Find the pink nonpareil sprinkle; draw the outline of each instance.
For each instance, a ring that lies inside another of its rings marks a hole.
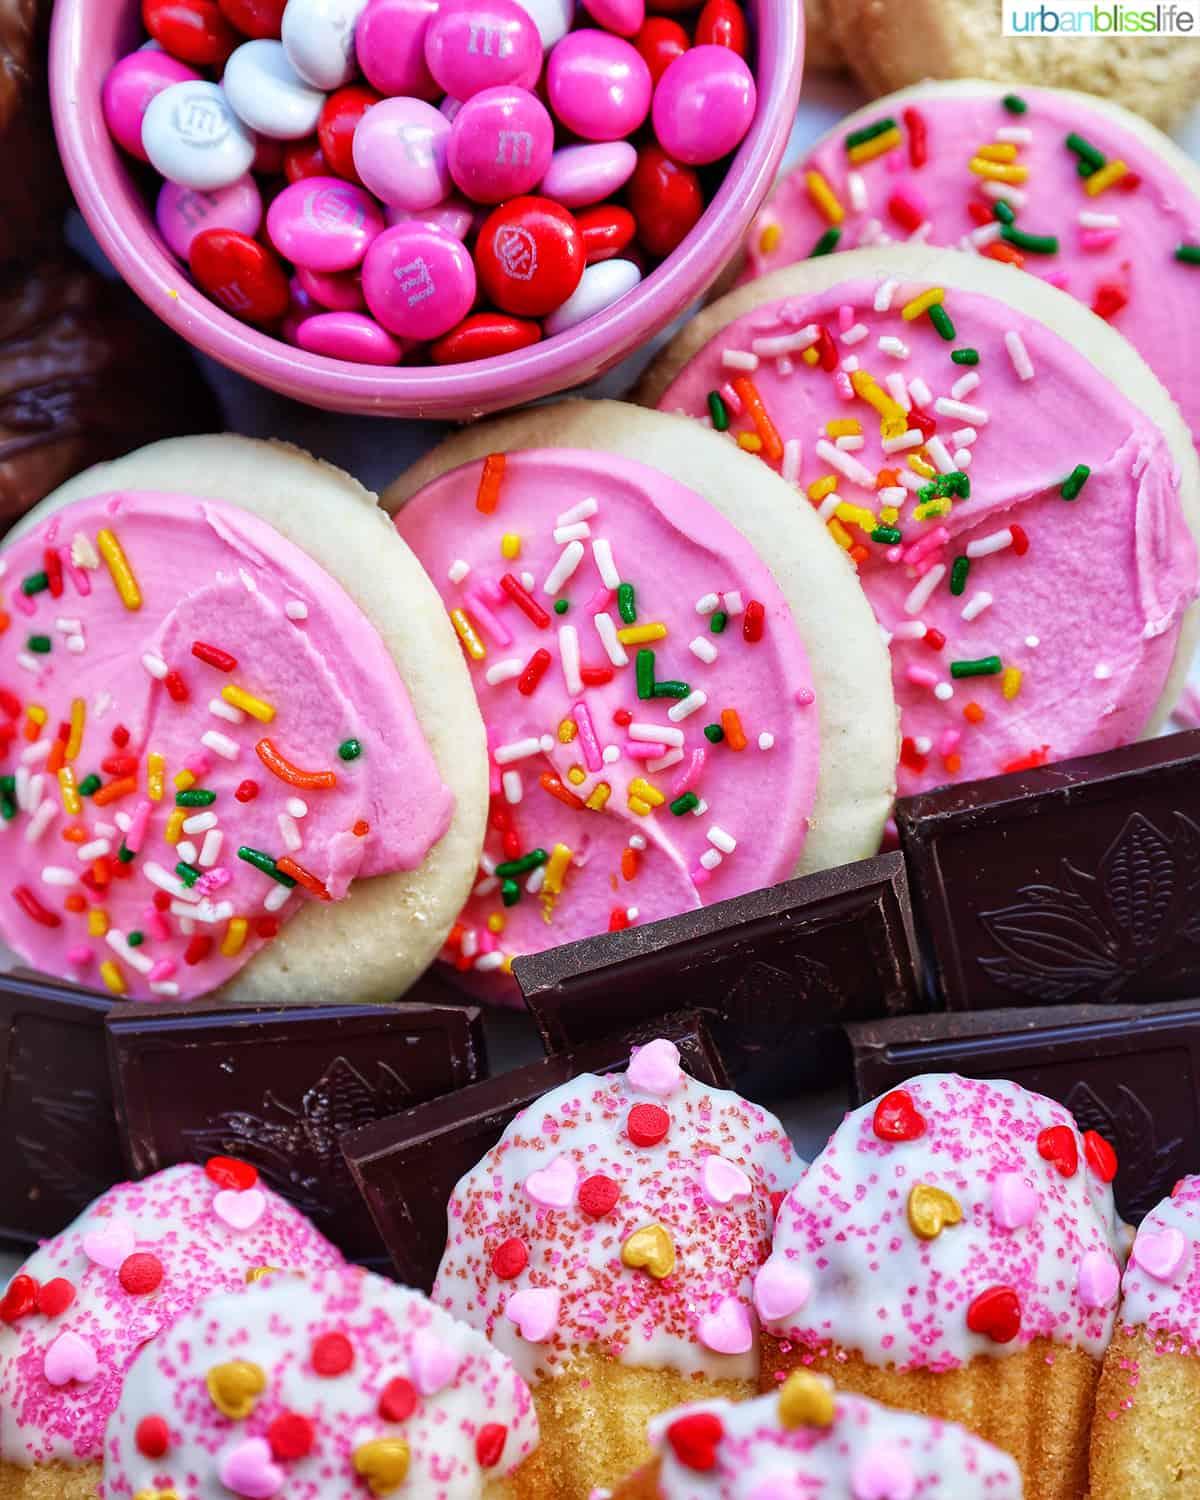
[[[951,535],[944,526],[940,525],[925,533],[902,553],[902,560],[911,565],[930,552],[948,543]]]
[[[1085,227],[1080,229],[1079,236],[1079,243],[1082,250],[1092,252],[1102,251],[1112,245],[1118,239],[1120,232],[1118,227]]]
[[[711,877],[710,872],[702,866],[697,866],[690,873],[689,877],[694,886],[698,888],[707,884]]]
[[[499,797],[502,792],[502,771],[494,759],[494,751],[500,742],[500,735],[496,728],[489,726],[486,731],[487,735],[489,774],[489,795],[494,798]]]
[[[585,611],[592,616],[599,614],[608,608],[614,597],[613,591],[607,587],[603,587],[594,594],[585,606]]]
[[[802,687],[795,692],[795,700],[799,707],[807,707],[812,705],[815,700],[815,694],[810,688]]]
[[[476,591],[481,594],[490,605],[496,607],[513,602],[494,578],[487,576],[478,576],[476,583]]]
[[[962,732],[956,728],[946,728],[940,737],[938,743],[938,753],[943,756],[952,755],[962,741]]]
[[[478,624],[492,639],[499,647],[506,647],[513,643],[514,636],[493,612],[481,589],[476,588],[465,591],[464,597]]]
[[[177,971],[177,965],[174,959],[167,957],[159,959],[154,965],[147,976],[149,983],[159,983],[170,979]]]
[[[695,785],[703,771],[707,760],[707,753],[703,748],[697,748],[692,751],[687,765],[679,774],[671,788],[671,800],[676,800]]]
[[[64,568],[76,591],[82,597],[88,597],[91,592],[91,580],[87,571],[76,566],[69,558],[64,558]]]
[[[196,883],[195,888],[203,897],[211,894],[221,889],[230,883],[232,879],[231,872],[225,867],[216,867],[202,875]]]
[[[725,383],[720,389],[720,394],[729,411],[734,415],[740,415],[743,411],[743,404],[740,398],[729,383]]]
[[[31,617],[35,612],[36,607],[33,598],[26,595],[19,589],[10,595],[12,605],[20,612]]]
[[[145,908],[142,915],[142,926],[149,930],[153,936],[162,941],[168,940],[172,933],[164,914],[151,904]]]
[[[83,967],[88,965],[92,958],[92,950],[85,945],[78,945],[69,949],[66,954],[67,962],[75,967]]]
[[[623,753],[633,759],[648,760],[657,759],[666,755],[669,747],[661,742],[640,741],[626,741],[622,747]]]
[[[914,664],[910,664],[906,670],[907,680],[917,686],[929,688],[934,688],[939,680],[938,674],[931,669]]]
[[[572,713],[577,729],[586,768],[592,772],[600,771],[603,766],[602,754],[595,734],[593,722],[586,704],[581,701],[573,704]]]
[[[838,309],[839,331],[846,332],[853,326],[855,319],[855,310],[851,304],[841,304]]]
[[[212,763],[210,756],[202,751],[188,756],[184,762],[185,768],[197,777],[204,777],[211,771]]]
[[[848,374],[840,370],[834,376],[833,382],[836,394],[842,401],[849,402],[855,400],[855,393]]]

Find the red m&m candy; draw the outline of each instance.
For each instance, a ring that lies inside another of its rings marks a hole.
[[[578,286],[585,264],[584,243],[574,216],[551,199],[521,195],[495,209],[481,227],[474,252],[479,281],[486,295],[500,308],[521,317],[542,317],[559,307]]]
[[[480,312],[471,314],[456,327],[430,346],[430,356],[436,365],[468,362],[510,353],[538,342],[543,334],[538,322],[517,318],[503,313]]]
[[[636,228],[634,217],[628,209],[616,204],[599,204],[582,210],[575,216],[583,241],[586,260],[589,265],[621,254],[632,241]]]
[[[165,51],[182,61],[194,64],[222,64],[243,39],[230,24],[215,0],[142,0],[142,16],[146,29]]]
[[[318,139],[310,137],[287,145],[283,154],[282,171],[290,184],[307,177],[330,175],[330,168]]]
[[[678,164],[657,145],[646,145],[639,153],[638,163],[627,189],[628,202],[636,220],[639,241],[652,255],[665,256],[674,250],[696,224],[704,210],[704,199],[698,176],[691,168]]]
[[[365,112],[381,100],[382,96],[369,86],[351,84],[329,95],[323,107],[318,125],[318,139],[328,167],[337,175],[360,185],[362,181],[353,163],[353,140],[355,129]]]
[[[229,312],[251,323],[268,324],[282,317],[289,304],[288,281],[278,258],[268,249],[247,235],[229,229],[215,228],[203,232],[192,241],[189,259],[192,274],[203,290]]]
[[[656,83],[669,64],[686,51],[689,45],[687,33],[679,23],[666,17],[654,16],[648,18],[633,39],[633,43],[649,68],[652,80]]]
[[[746,56],[748,40],[746,17],[744,12],[735,0],[707,0],[697,22],[694,40],[696,45],[717,45],[729,48],[742,57]]]
[[[286,0],[218,0],[220,9],[227,20],[246,37],[257,39],[279,39]]]

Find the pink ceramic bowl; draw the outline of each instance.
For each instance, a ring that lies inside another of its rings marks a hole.
[[[157,315],[200,350],[255,381],[295,399],[325,409],[388,416],[470,418],[556,393],[601,375],[646,342],[707,289],[732,256],[771,185],[789,135],[799,91],[803,56],[803,7],[798,0],[748,0],[756,22],[758,114],[714,200],[679,248],[632,292],[610,308],[560,335],[513,354],[455,366],[383,369],[356,365],[301,351],[232,318],[197,289],[163,242],[127,159],[109,136],[101,110],[101,86],[113,62],[144,40],[138,0],[58,0],[54,7],[51,59],[52,100],[58,144],[79,205],[99,243],[127,283]]]

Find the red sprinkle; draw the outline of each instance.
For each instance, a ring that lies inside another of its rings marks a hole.
[[[1111,1144],[1095,1131],[1089,1130],[1084,1133],[1085,1156],[1089,1166],[1103,1182],[1110,1182],[1115,1178],[1118,1168],[1117,1154]]]
[[[611,681],[614,675],[612,667],[608,666],[595,667],[581,666],[580,671],[580,677],[585,686],[599,686],[604,685]]]
[[[31,1276],[22,1273],[14,1277],[0,1303],[0,1321],[11,1324],[36,1311],[39,1288],[37,1281]]]
[[[135,1441],[139,1453],[150,1459],[157,1459],[164,1456],[170,1448],[169,1428],[165,1419],[157,1414],[143,1418],[136,1428]]]
[[[815,346],[818,356],[819,364],[824,371],[831,372],[837,368],[838,362],[838,352],[830,331],[823,325],[819,325],[818,338]]]
[[[1115,283],[1105,282],[1098,287],[1092,306],[1092,311],[1102,318],[1109,319],[1126,306],[1129,300],[1127,292]]]
[[[626,930],[629,926],[629,918],[625,908],[616,907],[611,910],[608,925],[608,931],[613,932]]]
[[[675,1420],[666,1428],[666,1436],[679,1462],[688,1469],[699,1472],[709,1472],[716,1466],[718,1445],[724,1436],[724,1427],[716,1413],[709,1411],[691,1413]]]
[[[194,966],[205,960],[209,955],[213,946],[213,938],[205,934],[195,934],[190,939],[184,954],[184,960],[187,965]]]
[[[923,438],[927,440],[936,433],[936,419],[914,407],[908,414],[909,425],[922,433]]]
[[[899,759],[902,765],[918,774],[924,772],[928,763],[928,758],[918,753],[914,739],[907,736],[902,739]]]
[[[477,1434],[475,1448],[477,1461],[483,1469],[493,1468],[500,1462],[506,1443],[508,1430],[506,1426],[496,1423],[484,1424]]]
[[[194,641],[191,648],[193,656],[220,671],[227,673],[232,672],[237,667],[237,659],[232,655],[221,649],[200,641]]]
[[[971,1331],[987,1336],[997,1343],[1010,1343],[1019,1332],[1021,1319],[1020,1303],[1016,1293],[1010,1286],[998,1285],[987,1289],[976,1297],[970,1304],[967,1311],[967,1325]]]
[[[1049,745],[1043,745],[1024,756],[1004,764],[1001,769],[1004,773],[1018,772],[1037,768],[1045,764],[1048,758],[1050,749]]]
[[[189,692],[185,682],[177,670],[173,669],[168,672],[163,680],[168,694],[174,702],[181,703],[189,700]]]
[[[873,1115],[873,1130],[876,1138],[891,1142],[905,1142],[917,1139],[924,1135],[927,1127],[925,1118],[919,1112],[910,1093],[902,1088],[886,1093],[879,1101]]]
[[[214,1156],[205,1163],[205,1170],[207,1177],[221,1188],[233,1191],[245,1191],[255,1187],[258,1181],[258,1171],[253,1165],[237,1158],[226,1156]]]
[[[901,193],[895,193],[889,197],[887,204],[888,211],[893,220],[909,233],[915,231],[923,221],[923,217],[911,200]]]
[[[286,1410],[281,1412],[271,1421],[266,1434],[273,1457],[279,1460],[298,1460],[308,1455],[314,1446],[315,1438],[315,1427],[310,1419],[296,1412]]]
[[[264,940],[269,940],[277,936],[280,929],[280,923],[277,918],[265,916],[258,919],[255,929],[257,935]]]
[[[909,153],[911,166],[915,169],[922,167],[928,159],[927,130],[923,116],[915,108],[905,108],[902,118],[909,132]]]
[[[943,649],[946,643],[946,637],[942,632],[933,627],[928,627],[922,639],[923,643],[932,650],[939,651]]]
[[[967,205],[968,212],[973,221],[977,226],[982,227],[993,222],[995,217],[993,212],[989,206],[977,200],[970,200]]]
[[[341,1375],[347,1372],[354,1364],[354,1350],[348,1338],[341,1333],[332,1332],[321,1335],[313,1342],[311,1353],[312,1365],[317,1374],[327,1378]]]
[[[595,1174],[585,1179],[578,1189],[578,1202],[581,1210],[591,1218],[601,1218],[606,1216],[615,1206],[620,1196],[620,1187],[616,1181],[602,1174]]]
[[[1120,190],[1127,193],[1132,193],[1140,188],[1142,180],[1140,174],[1133,172],[1127,172],[1115,185]]]
[[[391,1422],[402,1422],[412,1414],[417,1405],[417,1392],[415,1386],[405,1377],[396,1377],[388,1381],[380,1396],[378,1406],[379,1415],[383,1420]]]
[[[54,1318],[62,1315],[76,1300],[76,1289],[73,1283],[65,1278],[60,1277],[52,1280],[40,1288],[37,1297],[38,1311],[48,1318]]]
[[[625,708],[621,708],[614,711],[613,716],[613,722],[619,726],[624,727],[628,726],[632,721],[633,717],[632,712]]]
[[[762,639],[764,628],[765,611],[762,603],[756,600],[751,600],[746,604],[743,620],[743,638],[750,643],[756,643]]]
[[[13,888],[12,895],[18,904],[30,919],[42,926],[53,929],[61,926],[61,917],[43,906],[30,889],[23,884]]]
[[[167,911],[170,905],[171,899],[170,895],[166,892],[161,890],[156,890],[153,899],[153,903],[156,909],[161,912]]]
[[[49,592],[52,598],[60,598],[63,593],[63,568],[60,554],[56,548],[46,548],[43,554],[43,560],[44,570],[47,576]]]
[[[136,775],[139,763],[137,757],[125,754],[115,754],[104,758],[101,762],[101,770],[107,775],[118,777]]]
[[[500,587],[527,616],[538,629],[549,628],[550,616],[524,587],[512,573],[505,573],[500,580]]]
[[[156,1256],[147,1252],[137,1252],[124,1259],[119,1269],[118,1275],[121,1286],[129,1294],[135,1296],[148,1295],[157,1289],[163,1280],[164,1272],[162,1264]]]
[[[657,1144],[666,1137],[670,1126],[670,1117],[666,1109],[660,1106],[646,1103],[639,1103],[630,1109],[627,1119],[627,1134],[634,1145],[646,1147]]]
[[[111,737],[112,743],[120,749],[124,748],[128,745],[130,738],[130,732],[123,724],[119,724],[111,731]]]
[[[512,1237],[502,1243],[495,1251],[492,1258],[492,1271],[501,1280],[512,1280],[523,1271],[528,1263],[528,1251],[524,1241],[517,1237]]]
[[[770,1193],[769,1196],[773,1217],[778,1218],[783,1203],[787,1196],[786,1190],[777,1190]]]
[[[1029,550],[1029,540],[1026,532],[1019,524],[1011,523],[1009,527],[1013,540],[1013,548],[1015,555],[1024,556]]]
[[[244,779],[237,787],[234,794],[236,800],[242,803],[247,803],[256,799],[259,789],[258,784],[252,779]]]
[[[1078,1149],[1074,1131],[1067,1125],[1058,1125],[1045,1128],[1037,1137],[1038,1155],[1056,1167],[1061,1176],[1068,1178],[1074,1176],[1078,1168]]]
[[[519,677],[517,682],[518,690],[525,696],[532,695],[551,664],[552,657],[547,649],[539,648],[532,656]]]

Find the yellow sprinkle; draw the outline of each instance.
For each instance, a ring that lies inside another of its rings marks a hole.
[[[1025,182],[1028,177],[1028,168],[1024,165],[995,163],[977,155],[970,160],[969,167],[972,172],[985,179],[1014,185]]]
[[[806,187],[810,198],[830,225],[838,225],[844,220],[845,214],[844,208],[822,172],[811,170],[805,174]]]
[[[486,658],[486,649],[475,627],[465,612],[460,607],[450,610],[450,618],[456,632],[465,649],[472,660],[481,661]]]
[[[497,912],[490,915],[487,919],[487,924],[488,930],[495,934],[499,934],[504,930],[505,924],[505,919],[503,915]]]
[[[48,717],[46,709],[39,705],[31,705],[27,707],[27,714],[30,720],[39,726],[44,726]]]
[[[815,348],[810,346],[802,351],[801,356],[804,363],[809,366],[815,366],[818,362],[819,356]]]
[[[108,913],[102,908],[92,908],[88,913],[88,919],[87,924],[89,936],[99,938],[104,937],[108,930],[109,924]]]
[[[848,551],[852,544],[852,539],[839,520],[834,517],[827,523],[829,532],[838,545]]]
[[[1083,181],[1086,195],[1094,197],[1101,193],[1128,174],[1129,169],[1126,163],[1119,159],[1112,160]]]
[[[557,732],[557,737],[560,743],[567,744],[573,742],[578,732],[577,725],[573,719],[565,718],[560,722]]]
[[[810,484],[807,490],[808,498],[816,504],[837,488],[837,478],[833,475],[826,475]]]
[[[919,475],[927,479],[935,479],[936,471],[932,464],[913,453],[908,459],[908,466]]]
[[[513,560],[519,557],[521,548],[521,539],[519,535],[514,533],[506,533],[502,536],[500,550],[503,557],[508,560]]]
[[[661,622],[652,622],[642,625],[636,625],[623,628],[617,632],[618,639],[622,645],[641,645],[663,639],[668,634],[666,625]]]
[[[944,300],[944,289],[940,287],[935,287],[927,290],[914,298],[902,307],[901,312],[902,319],[906,321],[912,321],[923,314],[932,306],[942,304]]]
[[[545,868],[546,871],[542,889],[545,894],[555,896],[561,893],[564,877],[572,858],[572,849],[561,843],[556,843]]]
[[[254,696],[235,684],[229,684],[222,688],[221,695],[224,701],[250,715],[258,721],[268,724],[273,721],[276,711],[273,706],[261,699]]]
[[[913,511],[913,520],[920,521],[944,516],[950,513],[953,504],[948,499],[936,498],[918,505]]]
[[[167,843],[173,846],[179,843],[182,832],[182,825],[189,814],[189,810],[185,808],[175,808],[169,816],[164,832],[164,838]]]
[[[781,227],[777,222],[765,226],[760,236],[759,244],[760,252],[764,254],[770,254],[778,247],[782,233]]]
[[[899,518],[899,512],[897,508],[892,506],[889,506],[880,508],[879,515],[879,519],[882,524],[887,525],[893,525]]]
[[[149,798],[153,801],[162,800],[164,794],[165,760],[162,754],[156,751],[151,751],[148,756],[147,765],[147,790]]]
[[[82,806],[80,797],[78,793],[75,772],[71,766],[63,766],[58,773],[58,779],[60,787],[62,803],[65,811],[72,816],[79,815]]]
[[[636,777],[631,780],[629,787],[630,794],[646,802],[652,807],[660,806],[666,799],[664,794],[642,777]]]
[[[78,755],[81,747],[86,715],[86,705],[83,699],[77,698],[72,701],[70,712],[70,730],[64,753],[65,761],[73,761]]]
[[[193,772],[185,768],[178,773],[173,779],[173,783],[177,791],[182,791],[191,789],[196,784],[196,777]]]
[[[868,509],[846,502],[842,502],[837,507],[834,513],[839,521],[856,525],[865,530],[873,529],[877,524],[875,516]]]
[[[867,371],[859,369],[851,373],[850,378],[852,387],[856,394],[874,408],[886,422],[901,424],[900,432],[907,430],[907,418],[903,409],[874,379]],[[885,431],[885,436],[891,435]]]
[[[274,1274],[281,1274],[281,1268],[268,1265],[262,1265],[253,1267],[245,1273],[245,1285],[254,1285]]]
[[[508,975],[512,974],[512,955],[505,955],[503,962],[501,966],[501,971]]]
[[[652,810],[651,806],[641,798],[631,794],[628,799],[628,805],[629,809],[639,816],[646,816],[650,814]]]
[[[240,917],[235,917],[230,919],[220,946],[221,956],[234,957],[241,951],[247,935],[248,927],[247,919]]]
[[[110,992],[120,995],[125,993],[127,986],[121,971],[116,962],[111,959],[106,959],[99,965],[99,971],[104,983]]]
[[[1004,669],[1002,676],[1002,694],[1005,699],[1011,701],[1017,696],[1020,690],[1022,679],[1022,670],[1011,666]]]
[[[586,779],[586,774],[583,768],[579,766],[571,766],[567,772],[567,780],[573,785],[577,786],[582,784]]]
[[[761,437],[757,433],[742,432],[737,435],[737,444],[742,450],[752,453],[760,453],[763,445]]]
[[[842,436],[853,436],[862,434],[862,425],[857,419],[838,419],[827,422],[825,428],[827,434],[832,440]]]
[[[592,791],[585,804],[588,809],[595,811],[603,810],[611,794],[611,786],[606,782],[600,782]]]
[[[1012,143],[990,143],[977,149],[976,156],[981,159],[996,162],[1014,162],[1017,157],[1017,146]]]
[[[893,128],[876,137],[851,148],[848,153],[849,162],[857,165],[874,159],[901,145],[901,135],[898,128]]]
[[[98,532],[96,540],[97,547],[107,566],[120,598],[127,609],[133,611],[140,609],[142,601],[139,586],[121,546],[114,533],[106,527]]]

